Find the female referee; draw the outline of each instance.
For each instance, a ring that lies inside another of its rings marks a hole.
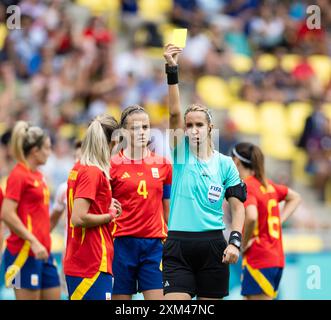
[[[169,211],[169,201],[172,170],[170,162],[148,150],[148,143],[150,136],[150,124],[149,117],[142,107],[135,105],[129,107],[124,110],[121,117],[122,141],[123,146],[118,155],[114,156],[111,161],[111,171],[113,195],[122,205],[123,213],[120,218],[115,220],[113,235],[114,235],[114,260],[113,264],[114,278],[113,299],[130,299],[137,291],[142,292],[146,300],[158,300],[163,299],[162,280],[162,254],[163,246],[162,241],[167,235],[167,228],[166,224]]]
[[[112,277],[113,243],[111,233],[110,222],[122,212],[118,203],[111,207],[112,199],[112,193],[109,180],[110,156],[113,146],[112,135],[119,125],[113,117],[106,115],[102,115],[93,120],[89,126],[85,137],[82,143],[81,158],[74,166],[69,175],[67,193],[68,214],[67,219],[67,243],[64,261],[64,270],[70,300],[110,300],[112,291]]]
[[[244,221],[244,207],[242,203],[246,198],[245,186],[240,179],[238,171],[232,159],[213,150],[211,139],[211,115],[206,107],[199,105],[192,105],[186,110],[183,121],[181,115],[178,82],[178,70],[177,59],[181,49],[172,45],[167,45],[164,54],[166,65],[167,80],[169,87],[170,129],[176,130],[170,142],[173,148],[173,182],[171,191],[168,239],[165,243],[163,257],[163,284],[165,299],[184,299],[188,300],[195,296],[199,299],[219,299],[228,295],[229,279],[229,264],[238,262],[241,242],[241,232]],[[229,203],[232,214],[232,230],[228,244],[223,235],[224,226],[222,207],[224,196]]]
[[[239,143],[232,149],[232,156],[238,168],[241,177],[245,182],[247,186],[247,199],[244,204],[246,209],[245,227],[243,239],[243,263],[242,294],[246,299],[257,300],[270,300],[276,298],[278,288],[281,278],[284,265],[284,256],[282,244],[282,229],[281,225],[289,218],[298,206],[300,202],[300,195],[291,189],[283,185],[276,184],[272,181],[267,179],[265,175],[264,164],[264,157],[259,147],[250,143]],[[284,200],[285,205],[280,216],[279,203]]]
[[[4,254],[4,260],[6,272],[5,277],[6,286],[13,286],[17,300],[51,300],[60,299],[59,277],[50,251],[51,247],[49,210],[49,192],[43,176],[38,170],[38,166],[45,164],[51,151],[51,140],[41,128],[29,125],[23,121],[19,121],[15,125],[11,139],[12,153],[18,162],[8,177],[6,190],[2,208],[2,218],[12,233],[7,240],[7,247]]]

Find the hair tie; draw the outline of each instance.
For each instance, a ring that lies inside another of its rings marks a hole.
[[[251,163],[252,161],[245,158],[238,153],[234,147],[232,151],[232,152],[236,158],[237,157],[240,161],[247,163]]]

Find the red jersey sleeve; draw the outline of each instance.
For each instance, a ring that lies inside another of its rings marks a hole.
[[[286,197],[288,193],[288,187],[284,185],[274,184],[274,188],[275,188],[278,200],[278,202],[279,202],[283,201]]]
[[[101,172],[99,170],[95,170],[95,168],[90,167],[85,170],[79,173],[77,180],[76,191],[75,189],[74,199],[78,198],[82,198],[89,199],[93,201],[95,201],[96,197],[96,194],[100,180],[100,176]]]
[[[6,198],[14,200],[18,203],[21,198],[22,192],[24,188],[25,179],[21,172],[19,173],[15,171],[12,171],[8,178],[5,196]]]
[[[249,205],[253,205],[257,206],[257,199],[254,193],[254,189],[251,185],[247,184],[247,197],[245,203],[244,201],[244,206],[246,209]]]

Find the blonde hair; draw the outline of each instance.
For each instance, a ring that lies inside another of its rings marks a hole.
[[[204,106],[197,103],[190,105],[186,110],[184,116],[184,121],[186,125],[186,117],[188,113],[193,112],[197,112],[199,111],[205,113],[207,124],[210,125],[212,124],[212,117],[210,112],[208,108]],[[211,129],[208,133],[209,145],[210,150],[212,150],[214,149],[214,145],[212,141],[211,134]]]
[[[108,115],[102,115],[95,118],[91,123],[88,128],[84,139],[83,139],[81,148],[82,150],[81,161],[80,159],[81,164],[89,166],[95,166],[105,173],[106,176],[109,180],[110,158],[110,152],[109,145],[112,140],[112,135],[114,131],[118,128],[118,124],[116,120],[112,116]]]
[[[11,146],[11,150],[14,157],[17,161],[22,162],[26,164],[27,162],[26,158],[29,154],[32,148],[35,147],[41,148],[43,144],[46,137],[45,133],[40,127],[34,126],[30,126],[27,122],[23,121],[18,121],[14,127],[10,142]]]

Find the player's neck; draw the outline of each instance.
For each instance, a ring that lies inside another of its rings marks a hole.
[[[133,148],[129,147],[123,150],[123,155],[127,158],[131,160],[141,160],[147,157],[148,155],[148,148]]]
[[[27,159],[26,160],[26,166],[32,171],[36,171],[38,169],[38,165],[33,159],[29,158]]]

